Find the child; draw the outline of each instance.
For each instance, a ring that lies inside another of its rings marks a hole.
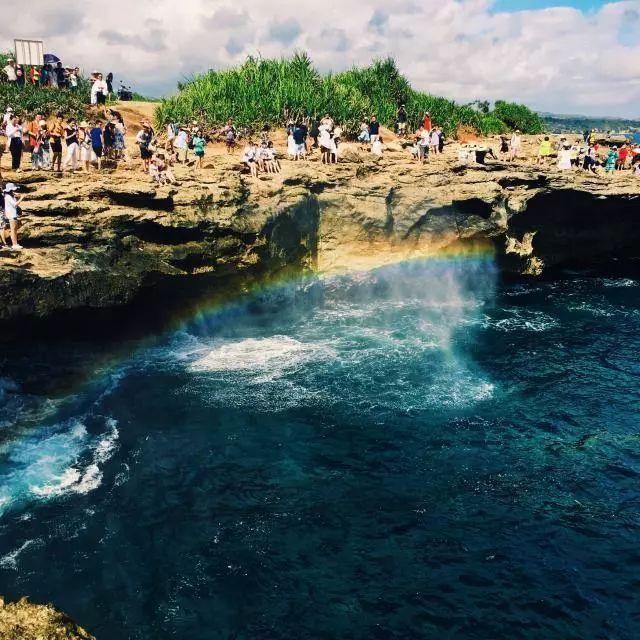
[[[372,143],[371,148],[371,153],[379,157],[382,157],[384,148],[382,139],[379,135]]]

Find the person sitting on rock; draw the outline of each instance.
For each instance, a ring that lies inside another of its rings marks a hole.
[[[382,157],[384,149],[383,141],[381,136],[378,136],[371,146],[371,153],[379,157]]]
[[[257,150],[256,145],[254,141],[249,141],[243,152],[243,162],[249,169],[252,177],[258,177]]]
[[[360,143],[360,148],[363,152],[369,149],[370,140],[369,127],[368,123],[362,122],[360,126],[360,132],[358,136],[358,140]]]

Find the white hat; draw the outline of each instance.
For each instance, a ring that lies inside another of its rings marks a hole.
[[[12,113],[13,111],[12,107],[8,106],[6,110],[7,113]]]
[[[5,187],[2,193],[6,193],[15,192],[18,188],[14,183],[10,182],[5,185]]]

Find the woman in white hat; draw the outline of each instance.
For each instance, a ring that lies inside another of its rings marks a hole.
[[[9,223],[10,236],[12,244],[11,249],[17,251],[22,250],[23,247],[19,244],[17,235],[18,229],[18,224],[19,206],[24,196],[23,194],[18,198],[14,195],[18,188],[14,183],[8,182],[3,191],[4,197],[4,217]],[[6,246],[5,230],[4,225],[1,233],[3,242]]]

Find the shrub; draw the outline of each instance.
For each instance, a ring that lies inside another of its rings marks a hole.
[[[502,121],[512,130],[519,129],[521,132],[531,134],[541,134],[544,130],[544,124],[539,115],[524,105],[502,101],[496,101],[493,113],[493,115]]]
[[[178,94],[162,101],[156,112],[157,125],[163,126],[169,122],[185,122],[200,118],[213,125],[219,125],[231,118],[241,127],[258,130],[266,123],[279,126],[296,117],[319,116],[329,112],[348,134],[356,134],[361,121],[375,114],[383,125],[392,126],[399,105],[405,103],[409,116],[409,125],[415,129],[420,125],[425,112],[430,111],[434,123],[442,126],[447,135],[454,135],[460,126],[470,127],[479,132],[501,133],[511,126],[497,113],[484,111],[443,98],[416,91],[399,71],[394,59],[377,60],[367,67],[350,69],[344,72],[320,76],[306,53],[296,53],[292,58],[274,60],[249,58],[240,66],[226,70],[210,72],[180,83]],[[524,132],[530,132],[531,127],[520,113],[517,126]],[[516,106],[535,117],[527,108]]]

